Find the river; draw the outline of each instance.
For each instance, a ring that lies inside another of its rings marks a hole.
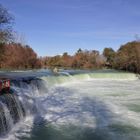
[[[0,97],[0,122],[1,126],[0,128],[1,134],[0,140],[119,140],[140,140],[140,80],[132,73],[123,72],[112,70],[79,71],[77,70],[61,70],[59,74],[54,74],[48,70],[37,70],[39,71],[13,72],[1,72],[0,77],[7,77],[11,79],[11,89],[15,92],[11,95]],[[6,102],[10,102],[8,106]]]

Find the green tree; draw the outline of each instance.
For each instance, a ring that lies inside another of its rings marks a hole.
[[[114,64],[115,52],[112,48],[105,48],[103,52],[103,54],[106,58],[107,64],[108,66],[113,67]]]

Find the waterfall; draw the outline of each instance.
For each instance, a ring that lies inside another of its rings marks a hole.
[[[108,93],[111,97],[113,91],[117,91],[118,87],[112,85],[118,84],[120,86],[119,82],[125,81],[129,82],[127,84],[133,80],[136,82],[138,81],[136,75],[132,73],[128,73],[115,71],[101,71],[85,72],[69,71],[67,72],[61,72],[56,75],[37,73],[32,76],[22,76],[25,74],[18,75],[18,77],[11,78],[11,89],[13,93],[6,94],[0,95],[0,135],[6,135],[14,126],[16,124],[20,122],[29,116],[33,117],[33,124],[40,123],[45,119],[50,120],[47,122],[52,122],[58,118],[65,117],[72,113],[74,115],[78,114],[77,109],[82,110],[79,105],[86,106],[82,101],[83,97],[85,102],[83,90],[89,93],[86,95],[90,96],[90,90],[94,93],[95,91],[95,96],[102,94]],[[109,86],[117,89],[109,91],[107,91],[111,88],[107,88],[108,83],[113,84]],[[83,85],[77,84],[83,81],[85,81],[85,89]],[[93,105],[95,104],[99,107],[103,108],[104,107],[99,105],[94,102]],[[121,90],[128,85],[123,86],[125,87],[121,86]],[[72,85],[74,90],[70,90]],[[69,83],[69,86],[64,83]],[[122,93],[117,93],[118,96]],[[79,85],[75,87],[75,84]],[[79,88],[76,91],[75,88]],[[85,100],[88,102],[91,100]],[[106,93],[104,92],[106,88]],[[73,118],[71,117],[71,115],[69,119]],[[86,91],[87,86],[88,90]],[[91,88],[94,87],[94,90]],[[90,84],[86,84],[89,82]],[[96,91],[98,94],[96,95]],[[75,118],[72,119],[77,120]],[[102,96],[105,98],[107,97]],[[100,97],[95,97],[98,98]],[[90,82],[91,79],[91,83]],[[74,82],[74,86],[73,85]]]
[[[22,105],[22,104],[16,95],[12,94],[3,94],[5,95],[1,95],[0,98],[0,135],[4,135],[9,131],[10,131],[13,125],[14,124],[16,123],[25,116],[25,111]]]

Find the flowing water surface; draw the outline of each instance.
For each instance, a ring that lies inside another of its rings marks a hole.
[[[0,134],[1,132],[0,140],[119,140],[140,140],[140,81],[135,74],[110,70],[90,71],[62,71],[58,74],[53,74],[50,72],[45,70],[41,70],[36,72],[29,71],[27,72],[22,72],[0,73],[11,79],[11,88],[14,92],[13,94],[0,96]]]

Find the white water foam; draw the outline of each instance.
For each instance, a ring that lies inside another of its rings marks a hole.
[[[139,129],[140,127],[140,123],[139,116],[140,118],[140,113],[129,109],[127,105],[130,105],[137,102],[139,106],[140,105],[138,102],[140,98],[139,92],[140,90],[140,81],[134,78],[136,76],[132,75],[127,77],[119,78],[112,79],[108,78],[94,78],[89,74],[85,74],[84,76],[80,75],[73,76],[43,77],[46,81],[44,83],[48,89],[46,92],[40,93],[40,90],[36,87],[34,81],[29,84],[21,81],[20,87],[12,86],[18,93],[21,101],[24,102],[24,106],[27,112],[27,118],[30,118],[24,121],[24,120],[17,124],[16,126],[6,138],[6,139],[11,140],[18,139],[31,136],[31,132],[34,126],[40,124],[44,121],[46,126],[51,124],[52,126],[56,127],[60,130],[62,126],[67,125],[65,126],[72,125],[77,126],[80,128],[92,128],[93,130],[106,128],[109,129],[108,127],[114,124],[122,125],[128,125],[133,126]],[[51,86],[47,86],[50,84]]]

